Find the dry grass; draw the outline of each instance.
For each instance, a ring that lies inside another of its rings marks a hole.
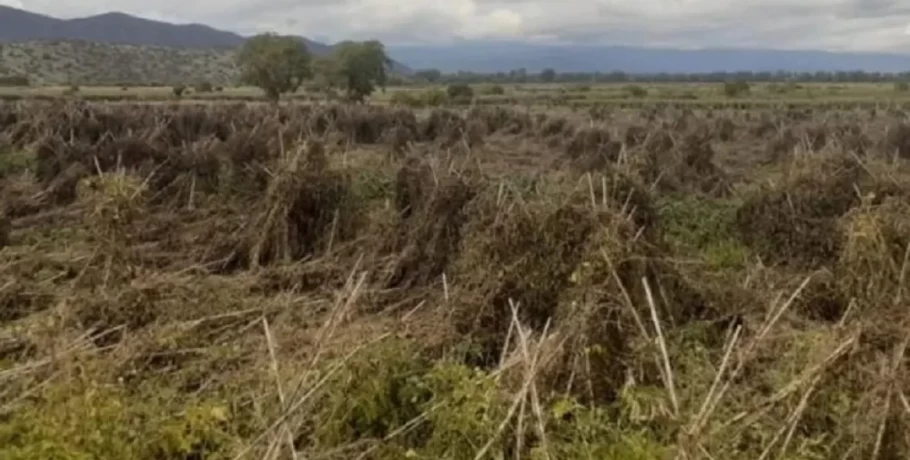
[[[910,456],[907,362],[910,322],[906,307],[910,242],[907,201],[910,174],[893,127],[903,114],[884,115],[856,109],[794,114],[730,110],[721,113],[668,107],[598,114],[610,123],[503,108],[417,112],[376,106],[144,105],[33,102],[0,105],[0,427],[0,457],[25,460],[50,458],[475,459],[485,458],[580,459],[890,459]]]

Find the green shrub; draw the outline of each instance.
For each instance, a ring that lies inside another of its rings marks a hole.
[[[487,373],[454,362],[443,360],[434,364],[423,357],[411,342],[391,341],[374,348],[350,362],[331,386],[332,390],[325,398],[316,417],[320,422],[315,431],[315,439],[319,447],[335,447],[367,438],[382,438],[421,415],[427,417],[421,427],[396,438],[392,445],[383,446],[383,451],[390,454],[377,458],[402,458],[406,451],[409,458],[430,459],[458,459],[473,458],[479,448],[495,435],[499,425],[506,416],[513,395],[503,391]],[[493,456],[504,453],[515,437],[506,435],[500,438],[492,449]]]
[[[423,92],[403,91],[398,91],[393,93],[390,99],[390,103],[394,105],[404,106],[412,108],[435,107],[442,106],[449,102],[449,98],[445,91],[437,89],[431,89]]]
[[[899,81],[894,83],[894,87],[895,91],[900,92],[905,92],[910,91],[910,84],[906,81]]]
[[[503,95],[505,94],[505,90],[503,86],[502,85],[494,84],[496,85],[492,85],[487,88],[486,94],[493,95]]]
[[[553,422],[548,431],[551,438],[550,453],[546,456],[538,449],[533,450],[531,458],[537,460],[548,458],[622,460],[659,460],[672,458],[670,449],[658,442],[648,430],[633,427],[625,417],[617,418],[615,412],[624,413],[628,410],[611,411],[605,408],[588,408],[571,399],[562,399],[554,402],[549,411]]]
[[[332,384],[317,416],[319,423],[314,434],[316,443],[323,447],[334,447],[366,438],[382,438],[421,414],[424,405],[432,396],[421,380],[430,369],[428,362],[408,342],[390,341],[373,347],[358,358],[351,361]]]
[[[184,407],[174,407],[172,401],[162,395],[140,401],[128,398],[126,393],[113,387],[75,383],[52,387],[38,398],[32,399],[15,412],[0,421],[0,457],[6,460],[83,459],[126,459],[149,460],[165,458],[230,458],[229,452],[233,435],[226,429],[230,416],[230,410],[224,405],[208,403],[191,404]]]
[[[415,108],[419,107],[423,105],[420,96],[410,91],[394,91],[390,98],[390,103],[393,105],[397,105]]]
[[[442,106],[448,103],[449,98],[446,92],[438,89],[432,89],[426,91],[421,95],[421,99],[424,106],[431,107],[437,107]]]
[[[474,93],[473,89],[470,85],[462,83],[457,83],[447,86],[446,92],[449,98],[454,101],[469,100],[474,97]]]
[[[729,81],[724,83],[723,89],[724,93],[727,97],[737,97],[748,94],[750,92],[751,88],[748,82],[742,81]]]
[[[180,97],[186,92],[187,88],[185,85],[177,85],[172,87],[172,91],[175,96],[179,98]]]
[[[744,266],[749,256],[748,248],[736,237],[735,222],[738,203],[728,200],[713,200],[690,197],[665,197],[658,202],[658,211],[664,236],[675,248],[685,254],[704,259],[709,265],[718,268],[736,268]]]
[[[591,85],[585,84],[577,84],[579,85],[574,85],[571,89],[571,91],[576,92],[590,92],[592,89]]]
[[[198,93],[209,93],[213,91],[213,86],[211,83],[207,82],[201,82],[195,86],[195,91]]]
[[[472,458],[477,453],[478,447],[484,445],[496,432],[498,426],[506,416],[509,405],[508,396],[498,389],[495,381],[485,373],[456,363],[438,363],[425,378],[426,385],[432,397],[430,405],[442,407],[430,413],[429,418],[432,434],[421,450],[425,458],[454,459]],[[495,444],[492,453],[505,452],[507,444],[512,442],[513,437],[508,437]]]
[[[647,97],[648,93],[647,89],[639,85],[629,85],[624,89],[632,96],[638,98],[642,98]]]

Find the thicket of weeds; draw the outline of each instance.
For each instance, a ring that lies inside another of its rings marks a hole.
[[[682,110],[670,107],[599,111],[595,121],[496,107],[424,112],[365,106],[147,105],[20,103],[0,106],[0,459],[396,458],[667,459],[895,459],[910,456],[907,348],[910,338],[906,280],[910,255],[910,170],[905,163],[908,127],[900,111],[831,109],[816,113]]]

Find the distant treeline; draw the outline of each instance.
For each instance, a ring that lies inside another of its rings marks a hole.
[[[792,81],[842,83],[910,81],[910,72],[893,73],[854,71],[819,72],[736,72],[636,74],[621,72],[597,73],[562,73],[552,69],[546,69],[539,73],[530,73],[524,69],[518,69],[508,72],[488,73],[462,72],[446,74],[434,69],[417,71],[414,76],[417,80],[432,83],[594,83],[602,82],[609,83],[629,83],[633,82],[648,83],[717,83],[731,81],[766,82],[788,82]]]

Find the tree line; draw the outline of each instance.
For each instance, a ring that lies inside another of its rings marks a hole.
[[[507,72],[483,73],[464,71],[452,73],[444,73],[436,69],[426,69],[415,72],[414,77],[416,81],[434,84],[471,83],[629,83],[719,83],[733,81],[764,82],[770,83],[781,82],[811,82],[846,83],[910,81],[910,72],[891,73],[862,71],[808,72],[721,72],[699,73],[664,73],[640,74],[621,72],[557,72],[553,67],[534,73],[529,72],[525,69],[517,69]]]
[[[281,94],[294,92],[307,81],[312,81],[323,87],[343,90],[349,100],[361,102],[378,87],[384,88],[388,81],[392,61],[388,58],[383,43],[374,40],[359,42],[347,41],[336,44],[327,57],[314,57],[300,38],[270,34],[261,34],[246,41],[236,56],[241,82],[261,88],[269,99],[277,101]]]

